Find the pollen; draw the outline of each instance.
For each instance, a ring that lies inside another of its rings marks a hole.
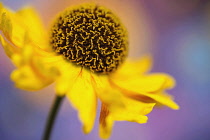
[[[93,72],[99,73],[108,74],[114,71],[122,64],[125,59],[127,55],[128,49],[128,42],[127,31],[117,16],[110,10],[102,6],[94,4],[84,4],[69,8],[60,13],[56,19],[51,29],[50,38],[50,43],[54,51],[59,55],[63,55],[66,60],[75,64],[81,66],[90,70]]]

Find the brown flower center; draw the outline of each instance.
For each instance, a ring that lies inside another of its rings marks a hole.
[[[94,72],[102,73],[107,74],[117,69],[118,67],[124,60],[127,55],[128,43],[127,35],[127,31],[116,16],[108,9],[104,7],[93,4],[84,4],[79,6],[66,9],[65,11],[60,14],[54,23],[51,31],[51,35],[50,42],[53,48],[58,54],[62,54],[68,61],[89,69]]]

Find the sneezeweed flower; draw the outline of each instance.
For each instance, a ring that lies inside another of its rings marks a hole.
[[[178,109],[179,107],[173,100],[172,96],[168,95],[166,91],[174,86],[174,79],[169,75],[162,73],[158,73],[148,74],[151,67],[151,58],[146,56],[138,60],[133,61],[126,59],[129,47],[128,42],[128,34],[126,29],[116,15],[111,10],[99,5],[91,3],[92,4],[84,4],[68,8],[59,14],[58,14],[53,23],[50,32],[44,29],[40,20],[34,9],[30,7],[24,8],[16,12],[11,11],[2,4],[0,4],[0,31],[1,29],[0,41],[6,53],[17,68],[12,72],[11,77],[17,87],[24,90],[33,91],[39,90],[55,82],[56,86],[55,88],[57,97],[67,97],[74,108],[77,109],[79,118],[83,125],[83,129],[84,133],[88,133],[92,130],[96,116],[97,100],[99,98],[101,102],[100,123],[99,133],[102,138],[107,138],[110,136],[114,121],[130,121],[140,123],[146,123],[148,119],[146,115],[152,111],[154,105],[162,105],[167,106],[173,109]]]

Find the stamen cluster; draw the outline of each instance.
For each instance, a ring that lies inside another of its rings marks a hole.
[[[67,9],[59,15],[54,24],[51,30],[51,35],[50,42],[53,48],[58,54],[61,54],[69,61],[86,68],[90,69],[91,71],[100,73],[107,74],[116,70],[118,66],[122,63],[127,55],[127,49],[128,45],[127,32],[126,30],[119,20],[110,10],[98,5],[92,4],[87,4]]]

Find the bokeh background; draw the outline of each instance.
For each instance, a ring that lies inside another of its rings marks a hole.
[[[166,108],[158,108],[148,115],[149,119],[148,124],[140,124],[129,122],[117,122],[114,127],[110,140],[206,140],[210,139],[210,0],[94,0],[108,7],[118,14],[129,31],[130,40],[130,57],[138,57],[150,53],[154,59],[154,64],[152,72],[163,72],[168,73],[175,77],[177,83],[177,87],[168,92],[175,97],[175,101],[181,106],[180,110],[176,111]],[[50,106],[54,96],[54,85],[37,92],[27,92],[15,88],[10,80],[10,74],[14,67],[8,58],[4,53],[2,47],[0,47],[0,140],[40,140],[43,132],[45,123]],[[52,140],[99,140],[98,133],[98,116],[94,129],[90,134],[86,135],[82,133],[81,127],[76,112],[66,99],[59,113],[53,132]],[[27,5],[31,5],[36,8],[47,29],[56,13],[71,5],[86,2],[88,0],[0,0],[5,5],[15,10]]]

